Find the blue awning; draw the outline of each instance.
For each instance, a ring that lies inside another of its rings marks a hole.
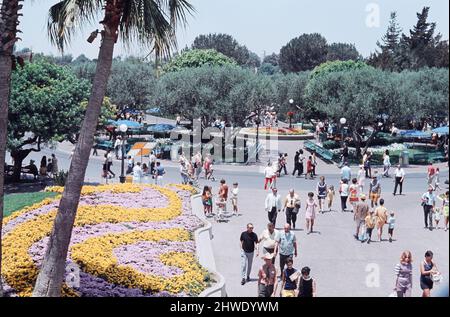
[[[142,124],[139,123],[135,121],[125,120],[120,120],[116,121],[110,120],[109,119],[108,124],[112,125],[116,127],[118,127],[123,124],[128,125],[126,126],[130,129],[138,129],[142,127]]]
[[[445,126],[447,127],[440,127],[433,130],[431,130],[435,133],[442,135],[448,135],[449,133],[449,126]]]

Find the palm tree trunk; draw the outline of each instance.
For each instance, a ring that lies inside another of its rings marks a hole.
[[[61,295],[61,289],[65,271],[67,254],[73,226],[75,219],[84,178],[94,140],[94,136],[111,69],[115,40],[115,35],[105,31],[103,34],[92,90],[81,131],[71,163],[68,176],[63,194],[42,265],[35,286],[33,293],[33,297],[57,297]]]
[[[8,113],[10,93],[10,89],[12,66],[12,56],[14,43],[17,41],[17,29],[19,13],[17,12],[23,7],[18,3],[23,0],[3,0],[0,12],[0,297],[3,297],[3,288],[1,276],[2,268],[2,248],[1,239],[2,233],[3,211],[4,185],[4,171],[6,150]]]
[[[3,297],[3,289],[1,275],[2,261],[2,250],[1,237],[2,233],[3,211],[4,183],[4,172],[6,148],[7,128],[7,122],[10,90],[11,68],[12,67],[11,56],[0,54],[0,297]]]

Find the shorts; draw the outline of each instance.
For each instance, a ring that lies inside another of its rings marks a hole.
[[[281,297],[296,297],[295,290],[282,290],[281,293]]]
[[[326,199],[326,195],[319,195],[318,198],[320,200],[325,200]]]
[[[372,193],[371,191],[369,198],[370,196],[370,200],[375,201],[377,201],[378,200],[380,195],[377,193]]]

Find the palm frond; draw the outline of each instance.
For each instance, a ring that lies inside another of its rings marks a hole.
[[[103,0],[61,0],[50,8],[48,17],[47,26],[48,35],[52,44],[56,45],[62,52],[65,46],[70,42],[77,29],[87,22],[93,22],[103,7]]]
[[[122,40],[125,45],[129,45],[133,42],[137,42],[153,49],[158,58],[170,56],[171,51],[177,47],[175,32],[178,25],[185,26],[187,23],[187,14],[193,14],[195,10],[188,0],[123,0],[123,12],[119,26],[119,30]],[[48,20],[48,34],[51,42],[61,50],[70,42],[75,32],[87,22],[94,22],[98,14],[103,8],[105,0],[62,0],[50,8]]]

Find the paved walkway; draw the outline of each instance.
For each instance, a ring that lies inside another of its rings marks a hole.
[[[391,179],[382,179],[383,196],[386,200],[387,210],[395,210],[397,217],[397,225],[394,242],[374,243],[370,245],[358,243],[353,237],[354,226],[351,213],[344,213],[335,211],[318,216],[314,234],[308,235],[302,230],[295,231],[299,244],[299,257],[295,259],[295,267],[309,266],[312,270],[312,276],[317,278],[318,296],[387,296],[392,290],[395,281],[393,270],[402,251],[407,249],[411,250],[414,258],[414,281],[413,296],[421,295],[419,284],[419,265],[426,250],[434,251],[436,263],[446,279],[449,279],[449,246],[448,233],[441,230],[428,231],[423,229],[423,213],[420,203],[420,196],[426,189],[425,173],[426,166],[408,168],[404,196],[392,196],[393,183]],[[239,238],[247,223],[252,222],[258,235],[267,225],[267,215],[264,209],[264,200],[267,193],[262,189],[263,179],[259,166],[219,166],[216,173],[216,179],[224,178],[230,184],[237,180],[240,185],[239,203],[243,216],[231,218],[229,223],[213,223],[214,237],[213,244],[217,268],[226,278],[228,296],[256,296],[257,284],[254,280],[244,286],[240,286],[240,261]],[[308,191],[314,191],[317,180],[305,180],[289,176],[280,178],[278,185],[281,195],[285,196],[290,188],[295,188],[304,203]],[[91,158],[87,171],[86,182],[101,182],[101,171],[102,157]],[[327,183],[337,186],[339,179],[339,170],[334,166],[319,162],[318,173],[327,177]],[[165,178],[165,182],[180,182],[176,164],[164,162],[167,167],[168,174]],[[56,150],[60,168],[68,170],[70,152],[62,146],[62,151]],[[42,155],[49,155],[52,150],[44,150],[40,153],[33,153],[28,159],[32,158],[39,162]],[[280,148],[293,152],[301,143],[296,144],[282,144]],[[263,263],[258,258],[254,263],[252,278],[255,279],[258,267]],[[304,210],[299,214],[298,227],[304,229]],[[282,227],[284,223],[284,213],[279,213],[277,227]],[[448,169],[442,164],[442,180],[448,173]],[[120,164],[117,160],[113,167],[118,176]],[[209,183],[217,194],[218,183]],[[340,202],[336,200],[333,207],[337,210]],[[375,278],[370,281],[370,272]],[[371,284],[366,284],[367,278]],[[202,180],[201,185],[207,184]]]

